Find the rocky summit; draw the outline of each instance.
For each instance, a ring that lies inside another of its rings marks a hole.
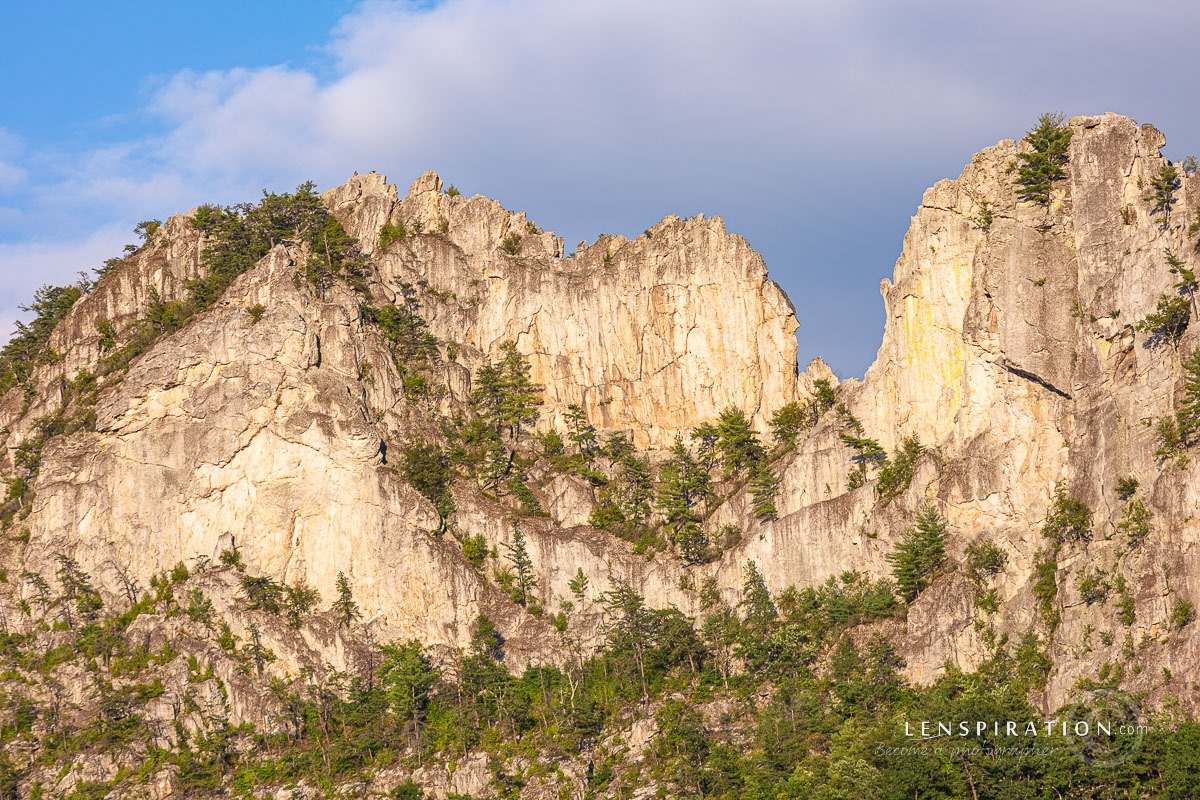
[[[839,381],[822,361],[798,365],[795,310],[756,252],[717,217],[665,218],[634,239],[607,235],[575,249],[492,199],[467,196],[426,172],[404,194],[372,172],[318,195],[310,184],[251,206],[206,206],[140,228],[145,239],[92,282],[43,289],[0,359],[2,674],[0,678],[0,788],[11,797],[874,797],[1047,796],[1187,797],[1200,779],[1193,752],[1199,744],[1200,625],[1200,486],[1195,478],[1200,412],[1196,261],[1200,240],[1200,179],[1193,163],[1170,164],[1156,128],[1111,114],[1062,120],[1049,114],[1021,141],[1003,140],[925,192],[883,296],[887,323],[877,359],[862,378]],[[889,754],[913,719],[1055,719],[1117,698],[1153,731],[1108,761],[1064,735],[1032,760]]]

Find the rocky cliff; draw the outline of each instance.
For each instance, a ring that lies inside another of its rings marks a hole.
[[[1038,700],[1048,711],[1068,701],[1079,679],[1105,679],[1121,663],[1127,689],[1196,706],[1200,640],[1178,611],[1200,600],[1196,488],[1182,456],[1162,457],[1154,426],[1178,407],[1195,328],[1166,344],[1141,322],[1176,288],[1167,257],[1194,264],[1200,176],[1183,174],[1164,213],[1148,198],[1164,164],[1162,134],[1122,116],[1072,118],[1068,158],[1047,204],[1018,199],[1011,168],[1024,145],[1007,140],[977,154],[959,177],[929,188],[912,222],[892,279],[881,284],[888,320],[878,358],[863,379],[837,383],[822,362],[798,370],[793,307],[749,245],[715,218],[665,219],[634,240],[608,235],[565,255],[560,240],[492,200],[449,193],[433,173],[418,177],[403,198],[377,174],[357,175],[321,199],[361,252],[362,280],[309,283],[313,249],[302,241],[279,241],[211,305],[153,340],[118,376],[101,380],[90,424],[47,428],[46,417],[71,408],[80,371],[104,374],[105,355],[134,335],[149,302],[181,299],[206,268],[208,240],[187,215],[174,217],[75,304],[49,339],[53,355],[26,386],[0,398],[4,471],[32,481],[9,515],[8,573],[63,578],[64,557],[77,564],[111,605],[180,564],[216,570],[224,554],[238,553],[247,574],[317,590],[326,609],[348,578],[366,624],[359,632],[317,618],[295,635],[254,620],[231,578],[219,571],[202,580],[237,636],[268,636],[281,679],[312,669],[352,670],[362,635],[381,641],[415,638],[448,654],[467,646],[480,613],[494,617],[507,640],[509,666],[565,662],[570,654],[548,621],[497,583],[517,525],[526,539],[538,608],[552,612],[573,601],[584,647],[596,644],[603,592],[627,584],[653,606],[700,616],[718,597],[736,607],[750,561],[773,592],[818,584],[852,570],[877,580],[893,573],[890,556],[924,504],[932,503],[946,519],[948,564],[899,618],[877,623],[898,645],[911,680],[929,682],[949,665],[972,670],[1032,633],[1052,665]],[[442,514],[402,464],[404,448],[422,441],[455,442],[446,425],[470,415],[480,367],[502,358],[506,341],[528,360],[530,379],[542,387],[537,431],[567,433],[573,404],[601,434],[625,434],[653,471],[674,442],[729,408],[741,409],[765,438],[772,414],[790,404],[814,404],[818,380],[837,396],[792,448],[777,450],[775,513],[762,515],[746,481],[722,480],[701,524],[722,546],[701,563],[594,528],[604,478],[562,465],[543,442],[509,453],[541,512],[533,514],[465,474],[452,482],[453,514]],[[439,390],[418,397],[383,331],[362,309],[383,304],[413,308],[436,346],[427,378]],[[899,492],[880,492],[878,458],[858,460],[846,437],[853,424],[896,460],[905,440],[916,436],[924,448]],[[1091,513],[1088,534],[1057,541],[1043,534],[1058,497],[1076,501]],[[37,582],[9,582],[4,616],[12,630],[36,631]],[[230,674],[232,717],[269,725],[266,713]],[[983,582],[969,570],[969,547],[988,542],[1003,556]],[[482,568],[464,555],[464,542],[479,535],[489,551]],[[1153,521],[1133,538],[1127,520],[1136,501]],[[582,593],[568,585],[579,570],[591,581]],[[35,469],[22,460],[34,440],[40,444]]]

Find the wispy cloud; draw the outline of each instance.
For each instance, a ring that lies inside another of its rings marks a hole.
[[[134,238],[121,227],[109,225],[89,232],[81,238],[66,241],[55,239],[0,244],[0,329],[4,334],[0,341],[4,341],[13,330],[13,323],[22,315],[18,307],[29,301],[38,286],[48,283],[59,284],[75,280],[77,272],[91,273],[92,269],[101,265],[105,259],[119,253],[124,243]]]

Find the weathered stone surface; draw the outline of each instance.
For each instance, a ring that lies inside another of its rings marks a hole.
[[[445,195],[438,177],[429,172],[414,182],[391,216],[411,233],[378,256],[381,281],[394,292],[402,283],[415,287],[432,332],[440,339],[459,344],[466,364],[497,355],[501,343],[511,339],[532,362],[533,378],[545,386],[543,424],[562,428],[566,406],[578,402],[598,428],[629,432],[639,447],[666,448],[676,437],[734,405],[752,414],[761,430],[772,410],[798,397],[794,309],[784,294],[767,276],[762,260],[741,237],[727,233],[720,218],[665,219],[633,241],[610,235],[565,259],[558,240],[489,199]],[[395,190],[373,176],[356,176],[351,186],[328,194],[342,222],[368,242],[378,240],[379,213]],[[516,236],[515,255],[503,250],[505,239]]]

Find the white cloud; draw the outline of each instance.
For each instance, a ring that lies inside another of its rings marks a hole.
[[[0,342],[6,341],[13,331],[15,319],[26,317],[19,307],[29,301],[38,287],[46,283],[61,284],[75,279],[75,273],[82,271],[90,274],[108,258],[120,253],[123,244],[131,238],[123,229],[110,226],[90,232],[83,238],[67,240],[33,241],[14,243],[0,243]]]

